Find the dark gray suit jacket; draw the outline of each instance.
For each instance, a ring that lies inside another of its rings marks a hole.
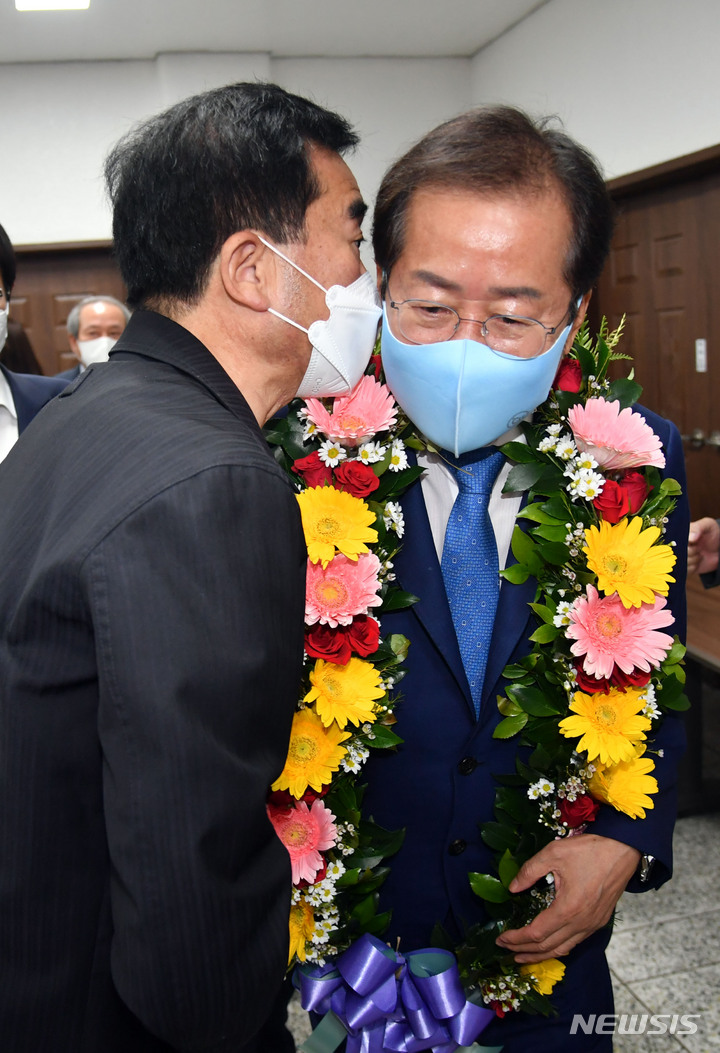
[[[136,313],[108,363],[92,367],[39,417],[0,467],[0,1016],[2,1053],[134,1053],[172,1049],[235,1053],[262,1023],[283,976],[288,946],[289,861],[265,814],[266,791],[283,767],[301,670],[305,551],[297,502],[244,399],[211,354],[182,327],[152,312]]]

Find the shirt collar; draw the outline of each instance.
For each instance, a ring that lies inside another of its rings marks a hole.
[[[17,420],[17,412],[10,386],[2,370],[0,370],[0,406],[5,407],[14,419]]]

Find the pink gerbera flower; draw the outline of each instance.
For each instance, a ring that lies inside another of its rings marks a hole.
[[[285,846],[290,856],[292,868],[292,883],[296,885],[303,880],[312,883],[325,864],[321,853],[335,846],[338,836],[333,814],[321,800],[315,800],[310,807],[302,800],[288,808],[271,804],[267,806],[268,814],[278,836]]]
[[[670,611],[665,609],[666,599],[659,596],[653,604],[644,603],[639,607],[625,608],[619,596],[600,597],[598,591],[591,585],[587,586],[587,596],[577,598],[569,612],[570,622],[565,634],[575,641],[570,650],[576,656],[584,656],[583,667],[585,673],[600,678],[610,677],[616,664],[624,673],[630,673],[636,668],[645,671],[660,665],[673,641],[672,636],[656,630],[673,624],[674,619]]]
[[[628,408],[622,409],[617,401],[608,401],[603,398],[592,398],[583,406],[578,404],[569,410],[568,417],[578,449],[593,456],[602,470],[611,471],[647,465],[652,465],[661,468],[666,466],[660,440],[640,414]]]
[[[334,627],[350,624],[355,616],[367,613],[368,609],[379,605],[383,602],[378,594],[379,586],[378,576],[381,566],[379,558],[373,553],[361,555],[354,561],[339,553],[323,568],[321,563],[314,564],[309,561],[307,566],[305,622],[310,626],[318,622]]]
[[[363,376],[350,394],[335,398],[331,414],[318,399],[306,399],[307,416],[331,441],[340,441],[347,445],[358,445],[374,434],[385,430],[395,423],[397,411],[394,400],[387,387],[370,376]]]

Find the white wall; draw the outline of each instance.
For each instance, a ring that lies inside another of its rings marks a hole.
[[[0,220],[16,244],[86,241],[109,238],[110,221],[101,178],[103,158],[111,144],[135,122],[194,92],[235,80],[272,79],[347,115],[364,139],[351,162],[364,194],[371,202],[384,168],[411,142],[435,124],[475,104],[505,100],[537,113],[559,113],[569,131],[596,153],[611,178],[720,142],[720,71],[716,57],[720,35],[720,0],[552,0],[471,59],[272,59],[264,54],[164,54],[151,61],[26,64],[0,65],[0,97],[3,101],[3,139],[0,169]]]
[[[0,220],[15,245],[107,239],[110,235],[110,216],[103,189],[102,164],[108,149],[132,124],[197,91],[239,80],[270,79],[343,113],[358,128],[364,142],[350,161],[365,196],[371,201],[385,167],[411,142],[443,119],[470,107],[471,59],[302,59],[272,60],[265,54],[164,54],[150,61],[25,64],[0,65],[0,97],[3,101],[3,159],[0,165]]]
[[[592,150],[602,163],[609,179],[720,143],[720,3],[716,0],[552,0],[473,58],[472,104],[501,101],[521,106],[535,114],[559,114],[568,132]]]

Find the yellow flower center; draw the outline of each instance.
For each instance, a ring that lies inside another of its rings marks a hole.
[[[330,516],[326,516],[318,520],[316,526],[316,531],[321,537],[331,539],[337,537],[339,530],[338,520]]]
[[[599,705],[596,711],[596,717],[599,722],[606,725],[614,725],[616,721],[616,712],[612,707],[605,705]]]
[[[293,823],[286,826],[284,832],[284,841],[297,847],[301,847],[307,843],[309,839],[309,831],[300,823]]]
[[[623,624],[620,618],[616,614],[608,613],[602,613],[597,617],[596,624],[596,629],[601,636],[608,638],[616,637],[622,633]]]
[[[314,760],[318,753],[318,747],[315,740],[306,736],[293,736],[290,743],[289,750],[289,754],[296,763],[302,764],[306,764]]]
[[[620,555],[609,553],[604,556],[603,562],[604,568],[611,577],[616,578],[621,578],[625,576],[627,572],[627,561]]]
[[[343,415],[340,422],[342,427],[345,432],[357,431],[365,429],[365,422],[362,417],[349,415]]]
[[[341,685],[335,677],[326,674],[322,679],[323,690],[330,695],[337,696],[341,694]]]
[[[319,601],[327,607],[336,607],[346,602],[348,597],[348,590],[344,583],[337,579],[326,579],[318,584],[316,588],[316,594]]]

